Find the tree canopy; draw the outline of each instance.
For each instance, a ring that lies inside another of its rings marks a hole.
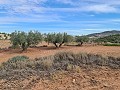
[[[89,40],[90,39],[86,36],[76,36],[75,39],[75,41],[79,43],[80,47],[83,43],[84,42],[88,42]]]
[[[32,45],[37,45],[41,40],[42,42],[42,34],[39,32],[35,31],[31,31],[28,33],[26,33],[22,31],[23,32],[17,31],[19,32],[16,31],[11,34],[11,39],[10,39],[12,43],[12,44],[16,49],[17,46],[21,48],[22,48],[23,51],[25,51],[28,47]]]
[[[73,37],[72,36],[67,34],[68,33],[48,33],[45,40],[49,43],[53,43],[56,47],[61,47],[64,43],[69,42],[70,42],[74,39],[72,39]]]

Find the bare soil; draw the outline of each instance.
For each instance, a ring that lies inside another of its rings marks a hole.
[[[10,81],[0,80],[0,90],[120,90],[120,70],[112,70],[107,68],[103,68],[101,69],[93,69],[89,70],[85,69],[82,69],[78,72],[71,72],[73,71],[68,72],[64,71],[60,71],[53,74],[48,78],[41,78],[38,76],[29,77],[25,79],[21,80]],[[12,85],[12,89],[10,89],[11,87]]]
[[[100,54],[104,56],[107,56],[120,57],[120,47],[118,46],[97,46],[89,45],[85,45],[78,47],[80,46],[62,46],[62,47],[57,49],[51,44],[47,47],[42,47],[42,46],[47,44],[45,43],[41,43],[43,44],[39,44],[38,47],[31,48],[27,48],[29,49],[25,52],[21,52],[21,49],[10,49],[0,50],[0,63],[1,63],[8,60],[8,59],[13,57],[16,56],[24,55],[30,57],[30,59],[38,58],[41,57],[46,56],[53,55],[58,52],[67,52],[65,51],[70,52],[78,53],[80,52],[87,53]],[[7,46],[10,45],[8,41],[6,44],[8,43],[9,44],[5,46]]]
[[[12,85],[16,87],[24,87],[24,89],[22,90],[120,90],[120,71],[119,69],[115,70],[103,67],[102,69],[95,69],[91,70],[81,69],[81,71],[79,72],[58,72],[53,75],[50,79],[37,78],[37,76],[28,78],[21,81],[8,82],[1,80],[0,81],[0,90],[9,90],[9,88],[1,88],[6,86],[7,87]],[[39,45],[37,46],[39,47],[29,48],[28,48],[27,52],[21,52],[21,49],[11,49],[1,50],[0,53],[0,63],[7,61],[8,59],[13,57],[15,56],[24,55],[29,57],[32,59],[41,57],[46,56],[53,55],[58,52],[69,51],[76,53],[81,52],[88,53],[99,54],[105,56],[107,56],[120,57],[120,47],[115,46],[98,46],[88,45],[84,45],[80,47],[76,46],[63,46],[57,50],[52,44],[47,47],[41,47],[47,43],[44,43]],[[2,44],[0,43],[1,48],[5,48],[10,46],[10,42],[8,41],[2,41],[2,43],[6,43],[7,44]],[[13,88],[13,90],[19,90],[14,88]]]
[[[69,72],[71,73],[66,72],[68,73],[59,73],[55,74],[55,75],[52,80],[39,80],[39,82],[35,84],[35,86],[31,89],[34,90],[120,90],[120,73],[118,69],[118,71],[114,71],[107,69],[96,69],[88,71],[84,70],[81,69],[81,72],[77,73],[75,72],[73,73]]]

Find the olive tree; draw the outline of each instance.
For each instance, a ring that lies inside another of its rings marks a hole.
[[[28,33],[26,33],[22,31],[23,32],[17,31],[19,32],[16,31],[11,34],[11,39],[10,37],[11,42],[15,49],[18,45],[18,47],[22,48],[23,51],[27,50],[28,47],[32,45],[37,45],[41,40],[42,42],[42,34],[39,32],[35,31],[31,31]]]
[[[42,34],[40,32],[36,31],[31,31],[28,33],[27,40],[28,46],[33,45],[34,46],[38,44],[40,43],[38,42],[41,42],[43,38],[42,39]]]
[[[68,35],[66,34],[68,33],[48,33],[45,40],[49,43],[53,43],[57,48],[62,46],[63,44],[67,42],[71,42],[72,38],[72,36]]]
[[[75,39],[75,41],[79,43],[79,44],[77,45],[82,46],[84,42],[88,42],[89,40],[90,39],[86,36],[76,36]]]

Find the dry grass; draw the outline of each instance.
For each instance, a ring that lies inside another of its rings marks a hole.
[[[119,69],[120,71],[120,58],[108,57],[103,57],[100,55],[89,54],[81,53],[76,54],[69,52],[61,52],[63,53],[58,53],[53,56],[52,56],[37,58],[34,60],[29,60],[28,57],[22,56],[18,56],[10,59],[6,62],[3,63],[0,67],[0,89],[3,90],[19,90],[36,90],[42,88],[36,86],[43,85],[45,90],[48,88],[48,90],[56,90],[56,88],[59,88],[58,90],[64,90],[68,88],[71,90],[74,88],[78,89],[83,88],[83,90],[90,90],[90,88],[94,88],[98,89],[102,88],[110,90],[113,90],[120,89],[119,84],[120,83],[113,83],[115,84],[109,82],[109,79],[113,81],[114,80],[116,80],[116,82],[119,82],[120,78],[119,76],[120,74]],[[105,82],[105,81],[103,81],[105,77],[106,83]],[[62,80],[67,80],[63,82]],[[113,77],[112,78],[112,79],[109,78]],[[59,85],[60,87],[61,85],[61,89],[60,88]],[[26,85],[25,83],[26,81]]]

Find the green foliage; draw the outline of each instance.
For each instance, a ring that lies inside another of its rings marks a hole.
[[[102,42],[107,43],[105,42],[116,43],[120,43],[120,34],[115,34],[117,35],[112,35],[100,38],[96,39],[95,42]]]
[[[5,33],[4,33],[0,32],[0,34],[7,34]]]
[[[35,45],[39,44],[40,41],[42,41],[42,34],[40,32],[36,31],[34,32],[30,31],[28,34],[27,39],[28,45]]]
[[[7,62],[13,63],[18,61],[22,61],[27,60],[30,58],[26,56],[17,56],[15,57],[14,57],[8,60]]]
[[[104,44],[104,46],[120,46],[120,44],[118,43],[108,43]]]
[[[36,31],[33,32],[31,31],[28,33],[17,31],[19,32],[16,31],[11,34],[11,39],[10,39],[14,48],[18,47],[18,46],[23,49],[24,52],[30,45],[37,45],[41,40],[42,42],[42,34]]]
[[[48,33],[46,37],[46,41],[49,43],[53,43],[56,47],[61,47],[62,45],[63,44],[69,42],[70,42],[74,39],[73,38],[71,35],[67,35],[67,33]]]
[[[67,42],[73,42],[74,41],[74,37],[71,35],[67,35],[66,38],[65,42],[66,41]]]
[[[20,69],[25,67],[25,62],[28,62],[29,61],[29,57],[25,56],[17,56],[15,57],[14,57],[10,59],[6,62],[3,62],[0,68],[1,69],[3,69],[7,71],[8,70],[18,69],[19,68]]]
[[[86,36],[76,36],[75,39],[76,42],[81,43],[78,45],[82,45],[84,41],[85,42],[88,42],[89,40],[90,39]]]
[[[16,31],[11,34],[11,39],[10,39],[12,43],[12,44],[14,47],[15,49],[18,45],[19,46],[23,49],[23,51],[27,49],[28,45],[27,40],[27,34],[24,32],[17,31],[19,32]]]

